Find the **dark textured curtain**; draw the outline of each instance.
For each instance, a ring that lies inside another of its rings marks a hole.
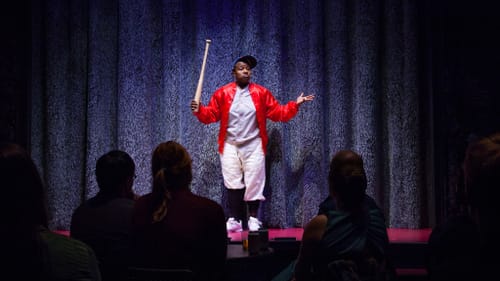
[[[214,90],[233,79],[231,75],[232,62],[240,55],[251,54],[259,60],[252,80],[269,88],[281,103],[296,99],[301,92],[316,94],[315,100],[302,106],[297,116],[287,124],[268,121],[269,143],[267,159],[266,201],[261,205],[261,218],[272,227],[302,226],[317,213],[318,205],[328,194],[327,174],[330,159],[339,149],[353,149],[363,156],[369,180],[368,191],[384,210],[389,227],[425,228],[429,222],[428,198],[431,187],[423,165],[430,160],[426,149],[428,97],[422,84],[422,52],[419,40],[422,30],[420,1],[381,0],[269,1],[117,1],[82,1],[46,0],[33,5],[32,98],[32,151],[48,185],[52,228],[68,229],[72,211],[84,200],[97,192],[94,170],[97,157],[112,149],[120,149],[130,153],[137,165],[136,193],[145,194],[151,190],[150,160],[153,148],[161,142],[173,139],[184,145],[192,155],[194,168],[193,192],[226,205],[226,200],[216,143],[219,124],[203,125],[190,112],[189,104],[194,95],[199,76],[206,39],[211,39],[203,85],[202,103],[206,104]]]

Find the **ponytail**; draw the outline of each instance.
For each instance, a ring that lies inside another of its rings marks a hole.
[[[168,191],[167,184],[165,178],[166,169],[162,168],[155,175],[153,181],[153,193],[157,193],[154,195],[161,198],[160,204],[153,213],[152,218],[153,223],[159,222],[166,216],[168,209],[168,204],[171,199],[171,195],[169,189]]]

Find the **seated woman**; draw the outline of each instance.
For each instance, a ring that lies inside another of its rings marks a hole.
[[[428,280],[432,281],[455,280],[488,280],[498,278],[497,267],[500,262],[500,231],[497,220],[500,215],[500,207],[498,203],[500,180],[500,132],[496,132],[489,135],[483,136],[471,142],[467,147],[463,163],[463,183],[464,205],[457,208],[460,212],[451,215],[440,224],[434,227],[428,241],[427,252],[427,262]]]
[[[1,238],[5,242],[1,252],[3,267],[2,276],[12,276],[16,280],[77,280],[100,281],[101,277],[96,256],[91,248],[83,242],[54,233],[48,229],[47,196],[44,184],[36,166],[28,152],[18,144],[10,143],[0,143],[0,179],[3,195],[6,199],[1,205],[0,215],[3,229]]]
[[[193,194],[190,190],[190,184],[192,180],[192,169],[191,158],[184,147],[173,141],[168,141],[157,146],[153,153],[152,160],[152,167],[153,183],[152,192],[141,197],[136,202],[133,217],[133,266],[138,267],[188,269],[194,272],[195,280],[222,280],[223,277],[227,246],[227,235],[224,212],[222,206],[212,200]]]
[[[383,214],[378,207],[366,194],[367,181],[362,159],[358,154],[349,150],[344,150],[336,153],[330,164],[329,179],[329,188],[333,208],[327,208],[316,216],[305,226],[299,255],[296,262],[278,276],[274,280],[367,280],[388,280],[395,279],[395,272],[387,261],[388,235]]]

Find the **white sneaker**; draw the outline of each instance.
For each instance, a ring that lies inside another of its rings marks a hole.
[[[232,232],[241,232],[242,230],[242,224],[241,220],[239,221],[236,220],[232,217],[231,217],[227,220],[226,225],[227,231]]]
[[[257,218],[250,216],[248,222],[248,229],[251,231],[258,231],[262,226],[262,222],[260,222]]]

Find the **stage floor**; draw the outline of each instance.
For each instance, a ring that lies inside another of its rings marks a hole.
[[[417,229],[391,228],[388,228],[389,239],[391,243],[427,243],[430,234],[432,229],[431,228]],[[292,240],[301,241],[303,232],[303,228],[288,228],[284,229],[268,229],[269,233],[269,240],[284,239],[288,239]],[[231,240],[230,241],[234,243],[237,242],[241,242],[242,232],[228,232],[228,236]],[[54,232],[64,235],[68,236],[70,235],[69,231],[65,230],[57,230]]]
[[[390,242],[389,253],[393,260],[400,281],[417,281],[426,280],[425,255],[428,241],[432,228],[417,229],[387,228]],[[282,262],[277,266],[278,270],[285,266],[296,257],[298,253],[303,232],[303,228],[287,228],[285,229],[268,229],[269,233],[269,244],[274,249],[276,260],[273,264],[275,267],[277,262]],[[249,265],[233,265],[236,269],[231,271],[235,277],[227,280],[258,280],[250,274],[254,270],[247,272]],[[230,238],[230,244],[237,244],[241,243],[242,237],[242,232],[228,233],[228,238]],[[60,230],[54,232],[68,236],[71,234],[66,230]],[[249,279],[241,279],[242,273],[248,274]],[[278,273],[269,269],[271,276]]]
[[[427,243],[430,234],[432,229],[428,228],[422,229],[414,229],[392,228],[388,228],[389,239],[391,243]],[[288,228],[286,229],[269,229],[269,240],[284,239],[289,239],[294,240],[301,241],[303,232],[303,228]],[[231,242],[241,242],[242,232],[228,232],[228,236]]]

